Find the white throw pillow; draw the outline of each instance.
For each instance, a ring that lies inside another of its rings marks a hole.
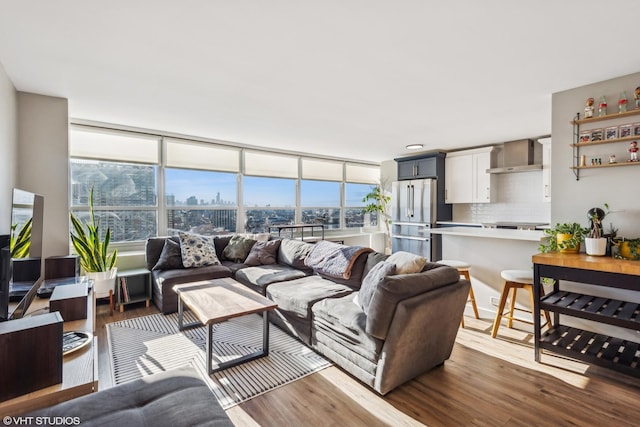
[[[396,265],[396,274],[407,274],[416,273],[421,272],[425,265],[427,261],[425,257],[402,251],[392,253],[386,260],[387,262],[392,263]]]
[[[218,265],[220,262],[217,257],[213,238],[196,234],[194,234],[179,232],[180,246],[183,264],[185,268],[199,267],[211,265]]]

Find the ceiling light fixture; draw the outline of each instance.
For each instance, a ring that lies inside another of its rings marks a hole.
[[[408,146],[407,144],[405,148],[411,150],[416,150],[421,149],[423,148],[423,144],[409,144]]]

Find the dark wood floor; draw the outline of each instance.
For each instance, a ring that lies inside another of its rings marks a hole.
[[[525,332],[528,326],[517,324],[518,331],[502,327],[496,340],[490,337],[491,320],[465,318],[465,328],[460,330],[452,356],[444,365],[425,374],[381,397],[336,367],[331,367],[229,409],[227,413],[237,425],[293,426],[456,426],[640,426],[640,380],[607,370],[544,354],[540,364],[533,361],[532,334]],[[127,307],[124,313],[116,313],[110,318],[107,306],[98,306],[97,331],[99,339],[100,389],[112,386],[105,323],[159,312],[153,307],[148,309],[142,304]]]

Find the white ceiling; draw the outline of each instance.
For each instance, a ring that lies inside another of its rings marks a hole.
[[[551,93],[640,71],[640,56],[637,51],[640,0],[541,0],[535,1],[483,0],[434,1],[428,0],[251,0],[113,0],[100,2],[81,0],[0,0],[0,62],[18,90],[68,98],[71,117],[302,152],[378,162],[411,153],[404,148],[409,143],[423,143],[426,150],[462,148],[550,134],[551,125]]]

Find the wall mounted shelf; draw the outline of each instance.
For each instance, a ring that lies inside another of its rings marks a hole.
[[[598,117],[587,118],[579,119],[577,118],[570,122],[570,124],[575,125],[582,125],[595,122],[614,119],[617,118],[621,118],[633,116],[640,115],[640,109],[634,109],[623,113],[618,113],[608,114],[604,116]]]
[[[571,167],[571,169],[575,170],[580,169],[589,169],[606,168],[624,166],[640,166],[640,162],[621,162],[619,163],[614,163],[608,164],[610,163],[599,165],[575,166]]]

